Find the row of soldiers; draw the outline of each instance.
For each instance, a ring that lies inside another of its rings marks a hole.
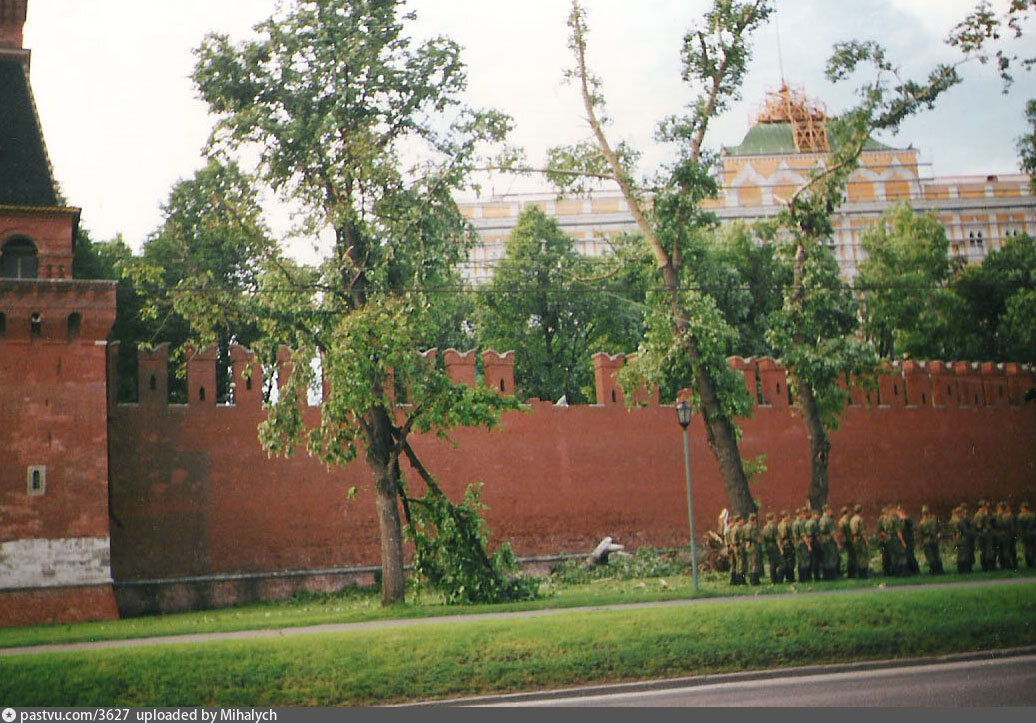
[[[780,519],[772,512],[766,514],[765,523],[760,527],[757,515],[738,516],[726,525],[724,536],[731,572],[731,584],[759,584],[764,573],[764,560],[769,569],[771,583],[794,582],[796,578],[801,582],[837,579],[844,572],[849,577],[868,578],[871,544],[877,544],[881,553],[882,572],[887,576],[918,574],[920,569],[915,550],[919,544],[931,575],[944,572],[939,546],[939,522],[927,506],[923,506],[920,522],[915,524],[902,505],[888,506],[882,511],[873,540],[867,537],[861,505],[841,508],[841,517],[836,521],[829,505],[820,510],[803,507],[796,510],[794,520],[787,510],[781,512]],[[978,549],[983,570],[994,569],[998,563],[1006,569],[1017,568],[1017,541],[1023,542],[1027,567],[1036,567],[1036,519],[1025,502],[1016,517],[1007,503],[999,503],[995,516],[986,501],[981,501],[974,517],[969,517],[966,504],[956,507],[949,525],[953,535],[959,572],[970,572]]]
[[[1020,504],[1018,515],[1014,514],[1010,504],[1001,502],[996,505],[995,511],[989,502],[980,499],[975,515],[969,515],[968,506],[963,502],[954,509],[950,521],[950,529],[954,542],[958,572],[971,572],[974,566],[977,551],[982,570],[1005,569],[1018,569],[1017,549],[1018,541],[1022,542],[1026,567],[1031,568],[1036,567],[1036,515],[1025,501]]]

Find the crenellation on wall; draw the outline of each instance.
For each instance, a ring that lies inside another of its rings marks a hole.
[[[251,409],[262,407],[263,397],[263,377],[262,366],[254,352],[243,346],[235,343],[230,345],[229,351],[231,359],[233,391],[233,402],[235,406]]]
[[[952,367],[958,381],[957,389],[958,407],[965,408],[976,408],[984,406],[984,393],[976,364],[964,361],[953,361]]]
[[[940,360],[931,360],[925,364],[931,380],[933,406],[938,408],[957,407],[957,382],[955,374],[951,366]]]
[[[143,345],[137,346],[138,376],[138,404],[144,406],[155,407],[168,405],[168,380],[169,342],[164,342],[152,348]],[[110,352],[110,356],[117,356],[117,352]]]
[[[789,395],[787,370],[779,361],[769,357],[762,357],[757,360],[757,366],[763,398],[762,406],[768,406],[778,410],[785,410],[789,408]],[[754,391],[749,387],[750,394]]]
[[[754,358],[745,359],[739,356],[730,356],[727,361],[731,369],[742,373],[746,387],[752,400],[753,407],[754,406],[762,403],[761,387],[759,383],[758,372],[757,373],[758,360]]]
[[[1027,368],[1018,363],[1007,363],[1004,365],[1010,406],[1019,406],[1024,403],[1027,390],[1036,386],[1036,377],[1033,373],[1031,368]]]
[[[905,404],[910,407],[927,407],[933,405],[932,392],[932,378],[928,373],[924,363],[913,360],[904,360],[901,365],[901,369],[905,391]]]
[[[281,345],[278,349],[276,356],[277,368],[277,388],[282,389],[287,385],[292,374],[294,363],[294,355],[293,351],[289,346]]]
[[[618,381],[617,375],[624,365],[625,355],[621,353],[613,355],[600,352],[592,356],[594,365],[597,404],[607,406],[622,406],[626,403],[624,391]]]
[[[456,383],[462,383],[472,386],[476,386],[476,354],[474,349],[464,352],[451,348],[443,351],[443,359],[447,375]]]
[[[485,381],[487,386],[498,391],[502,395],[511,396],[515,395],[515,352],[510,350],[502,354],[494,350],[487,350],[482,353]]]
[[[979,368],[986,406],[997,407],[1005,407],[1010,406],[1008,393],[1006,372],[1003,365],[991,362],[981,362]]]
[[[903,377],[897,361],[891,364],[884,364],[879,368],[877,376],[878,386],[878,406],[883,407],[889,407],[900,408],[905,406],[905,387]]]
[[[187,375],[188,403],[189,407],[216,407],[218,395],[217,382],[217,367],[219,352],[217,345],[210,345],[202,349],[197,349],[190,345],[186,345],[185,350]]]

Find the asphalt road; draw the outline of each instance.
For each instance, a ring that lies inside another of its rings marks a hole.
[[[543,700],[499,701],[486,704],[501,707],[648,707],[745,706],[761,707],[866,706],[957,707],[1036,706],[1036,654],[990,660],[976,660],[868,670],[689,685],[685,687],[583,696],[555,697]]]

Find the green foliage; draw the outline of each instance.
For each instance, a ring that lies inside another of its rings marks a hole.
[[[145,241],[140,255],[127,258],[120,267],[124,286],[132,291],[134,316],[138,327],[119,339],[128,353],[135,354],[135,346],[169,342],[175,359],[184,360],[182,348],[188,340],[199,338],[218,344],[220,355],[218,367],[218,398],[229,398],[230,369],[229,346],[233,341],[248,347],[258,334],[254,321],[245,314],[231,315],[236,299],[255,290],[260,269],[257,261],[270,245],[269,234],[263,224],[256,193],[248,177],[234,164],[210,160],[204,168],[174,185],[163,208],[164,223]],[[171,401],[186,402],[186,390],[183,370],[171,369],[170,392]]]
[[[434,589],[442,593],[447,604],[491,603],[518,600],[530,600],[538,597],[538,580],[521,576],[518,570],[518,562],[508,543],[502,544],[490,558],[486,552],[489,532],[479,513],[484,506],[480,501],[480,484],[472,484],[467,489],[463,501],[454,503],[436,489],[430,489],[423,498],[410,498],[414,516],[406,532],[415,544],[414,568],[419,577]]]
[[[1017,144],[1020,159],[1021,169],[1030,176],[1030,187],[1036,191],[1036,100],[1029,100],[1026,105],[1025,116],[1031,127],[1031,132],[1027,133],[1018,139]]]
[[[884,358],[912,357],[917,358],[954,358],[955,350],[950,345],[956,334],[953,311],[958,302],[948,287],[954,266],[948,255],[949,245],[944,227],[931,213],[917,214],[907,205],[900,205],[885,213],[880,222],[864,232],[861,245],[868,255],[860,264],[855,286],[861,294],[863,324],[866,335],[876,346],[879,355]]]
[[[251,319],[259,333],[253,345],[265,362],[274,358],[283,344],[291,349],[291,378],[271,403],[259,437],[270,453],[290,454],[300,446],[329,464],[345,464],[363,453],[374,478],[382,529],[386,530],[384,602],[398,602],[403,595],[401,534],[393,500],[404,493],[400,455],[419,465],[407,436],[416,431],[445,435],[452,426],[495,424],[501,411],[518,403],[486,389],[453,384],[443,368],[420,354],[428,345],[462,339],[467,308],[447,292],[459,284],[455,266],[466,256],[474,234],[453,200],[483,156],[499,149],[512,123],[499,112],[466,107],[460,99],[468,81],[457,43],[440,36],[417,43],[406,30],[415,17],[396,0],[297,0],[280,4],[274,16],[258,25],[255,38],[235,44],[225,35],[209,35],[198,49],[193,77],[200,94],[218,120],[209,147],[215,155],[248,159],[254,163],[253,180],[276,192],[298,210],[297,236],[331,240],[324,261],[316,270],[289,263],[280,243],[262,244],[254,257],[253,284],[231,296],[213,293],[180,296],[179,306],[208,337],[230,319]],[[300,406],[313,387],[324,387],[319,417],[302,416]]]
[[[588,566],[584,560],[565,560],[552,566],[550,577],[551,582],[563,584],[579,584],[603,579],[624,580],[683,575],[688,574],[690,564],[685,560],[681,560],[675,552],[644,545],[639,547],[631,555],[611,554],[606,565]]]
[[[137,398],[137,344],[149,343],[155,332],[143,317],[142,311],[146,302],[126,273],[135,261],[133,253],[121,235],[110,241],[93,242],[86,229],[79,227],[77,234],[73,267],[75,278],[119,280],[116,295],[116,318],[109,336],[110,340],[120,342],[117,365],[116,398],[120,403],[135,402]]]
[[[602,262],[595,262],[577,252],[572,239],[561,231],[556,220],[548,217],[536,206],[523,211],[507,243],[505,256],[499,262],[493,279],[484,292],[477,324],[481,345],[501,351],[521,350],[516,365],[516,385],[522,397],[555,400],[565,395],[570,403],[587,402],[585,390],[593,387],[591,355],[600,351],[630,351],[640,339],[641,307],[609,291],[607,279],[594,279]]]
[[[954,27],[947,39],[948,44],[959,49],[969,57],[977,58],[983,65],[992,62],[1000,75],[1005,94],[1013,82],[1012,68],[1020,64],[1026,71],[1036,64],[1036,56],[1019,56],[1007,47],[1009,41],[1022,39],[1024,24],[1036,7],[1036,0],[1008,0],[999,15],[988,0],[981,0],[969,14]]]
[[[854,336],[858,323],[856,301],[840,278],[837,262],[826,247],[807,237],[801,237],[796,241],[785,245],[782,250],[787,255],[800,254],[801,280],[786,291],[784,309],[773,316],[773,325],[766,336],[776,352],[795,377],[807,383],[813,392],[822,424],[826,430],[838,429],[841,415],[848,401],[848,391],[843,385],[848,376],[871,373],[877,361],[872,347]]]
[[[1031,309],[1033,292],[1036,287],[1036,243],[1031,236],[1021,235],[1010,239],[1001,247],[990,252],[981,265],[967,266],[953,282],[953,291],[961,300],[960,315],[955,318],[960,334],[958,358],[998,361],[1036,362],[1036,336],[1033,332]]]

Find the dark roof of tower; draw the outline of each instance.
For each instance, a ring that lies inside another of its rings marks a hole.
[[[0,205],[35,206],[55,207],[61,204],[53,179],[23,60],[21,56],[5,57],[0,53]]]

